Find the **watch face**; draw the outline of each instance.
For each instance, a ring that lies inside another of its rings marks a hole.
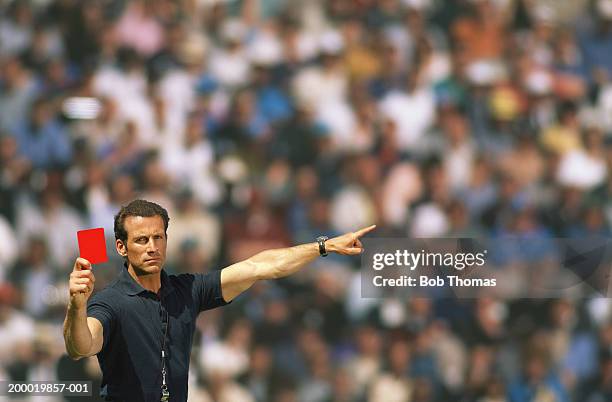
[[[329,239],[328,238],[327,236],[320,236],[316,239],[319,245],[319,252],[321,256],[327,256],[327,252],[325,248],[325,241]]]

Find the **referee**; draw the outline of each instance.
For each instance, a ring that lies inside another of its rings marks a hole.
[[[130,402],[145,401],[187,401],[188,371],[196,317],[202,311],[225,305],[259,280],[281,278],[293,274],[320,255],[324,256],[331,252],[347,255],[358,255],[364,250],[359,238],[374,229],[375,225],[331,239],[321,236],[315,242],[288,248],[267,250],[224,269],[204,274],[167,275],[163,268],[166,256],[168,212],[158,204],[143,200],[135,200],[122,208],[113,220],[117,251],[125,260],[125,267],[114,282],[91,297],[95,281],[90,262],[82,258],[77,258],[69,281],[70,299],[64,324],[64,337],[68,355],[74,359],[97,355],[103,376],[100,394],[105,400]]]

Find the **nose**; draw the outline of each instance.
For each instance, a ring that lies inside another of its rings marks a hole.
[[[153,238],[151,237],[148,242],[147,245],[146,252],[150,254],[154,254],[158,252],[158,248]]]

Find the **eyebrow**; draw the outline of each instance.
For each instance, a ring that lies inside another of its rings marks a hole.
[[[156,232],[154,233],[148,234],[142,233],[138,233],[133,235],[133,238],[136,239],[146,237],[144,238],[158,235],[162,235],[165,233],[163,232]]]

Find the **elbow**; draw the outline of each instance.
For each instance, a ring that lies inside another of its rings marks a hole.
[[[65,344],[66,348],[66,352],[69,358],[74,361],[77,361],[85,357],[87,357],[90,355],[80,353],[77,351],[75,346],[70,344],[67,340]]]
[[[247,260],[248,266],[250,271],[248,277],[252,282],[251,284],[257,281],[269,279],[272,279],[272,274],[269,269],[255,261],[252,258]]]
[[[67,350],[67,353],[70,359],[74,361],[76,361],[80,360],[86,356],[78,354],[73,351]]]
[[[249,259],[251,270],[251,274],[255,281],[264,280],[270,280],[279,279],[285,277],[290,273],[288,269],[291,264],[289,264],[275,253],[271,253],[275,250],[267,250],[269,251],[264,251]]]

